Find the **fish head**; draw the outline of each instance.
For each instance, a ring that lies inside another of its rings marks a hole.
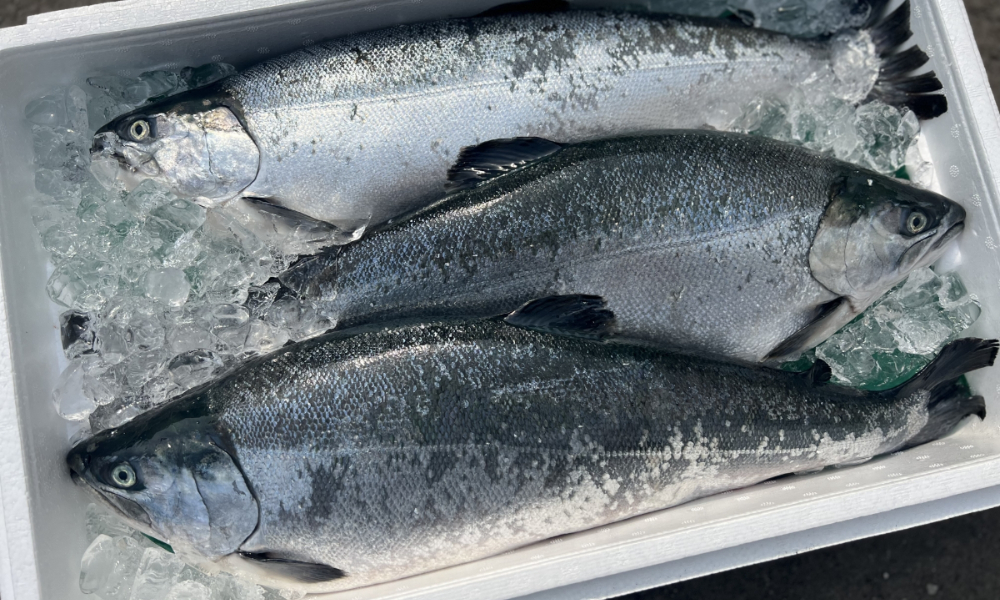
[[[195,90],[168,98],[119,117],[96,132],[91,150],[92,170],[99,181],[107,187],[117,185],[130,190],[146,179],[158,181],[179,196],[210,206],[222,203],[237,196],[253,182],[258,173],[260,158],[258,147],[241,120],[242,110],[232,97],[220,91]]]
[[[210,418],[171,411],[157,411],[143,415],[120,427],[103,432],[81,442],[69,452],[67,459],[73,480],[94,492],[99,499],[135,528],[174,547],[179,553],[204,557],[214,560],[236,552],[257,527],[259,513],[257,503],[237,462],[226,449],[227,445]]]
[[[958,237],[964,229],[965,211],[960,205],[937,193],[920,189],[897,180],[860,170],[845,170],[830,186],[830,201],[821,220],[810,251],[809,262],[813,277],[831,291],[850,300],[855,310],[859,312],[902,280],[913,270],[930,265],[940,257],[950,242]]]

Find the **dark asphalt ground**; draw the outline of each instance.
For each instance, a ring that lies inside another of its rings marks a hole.
[[[621,600],[915,600],[926,598],[937,600],[1000,600],[1000,512],[998,508],[874,538],[854,542],[625,596]],[[1000,0],[964,0],[996,98],[1000,90]],[[0,0],[0,28],[21,24],[32,14],[100,3],[104,0]]]

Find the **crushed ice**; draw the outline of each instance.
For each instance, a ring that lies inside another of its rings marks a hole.
[[[330,233],[323,224],[288,222],[279,215],[263,215],[245,203],[208,211],[148,181],[128,193],[106,189],[114,175],[108,164],[90,164],[90,142],[97,127],[148,102],[215,81],[234,72],[230,65],[211,64],[177,71],[153,70],[136,77],[100,76],[34,100],[24,110],[34,134],[36,195],[31,208],[34,223],[53,266],[47,289],[50,299],[65,310],[60,320],[65,352],[70,362],[54,386],[53,397],[60,415],[100,429],[117,425],[255,355],[269,353],[287,342],[318,334],[332,325],[310,307],[282,294],[272,277]],[[980,312],[955,275],[937,276],[925,268],[816,350],[840,382],[869,387],[886,386],[919,368],[942,346],[972,323]],[[906,174],[917,183],[928,186],[931,168],[918,149],[919,124],[913,114],[875,101],[858,106],[846,99],[828,98],[818,103],[797,93],[783,99],[763,98],[751,102],[724,128],[794,142],[886,174]],[[81,589],[107,600],[227,600],[231,599],[274,600],[291,597],[225,575],[209,576],[188,566],[152,541],[92,507],[87,517],[91,544],[82,560]],[[862,23],[868,15],[849,0],[646,0],[632,5],[656,11],[718,16],[728,11],[760,27],[814,37]]]
[[[116,517],[91,504],[87,509],[87,532],[90,543],[81,560],[80,589],[84,594],[93,594],[103,600],[296,600],[302,597],[300,593],[275,590],[256,585],[225,573],[207,574],[186,564],[171,552],[142,534],[126,526]]]
[[[267,281],[310,248],[309,244],[279,245],[273,237],[283,222],[275,215],[254,233],[256,222],[239,210],[207,210],[147,180],[130,192],[102,187],[89,164],[89,150],[94,129],[146,101],[201,85],[234,72],[231,66],[214,64],[176,72],[152,71],[135,78],[101,77],[89,78],[87,91],[76,86],[40,98],[27,105],[24,116],[33,124],[37,195],[32,206],[33,220],[54,267],[46,287],[50,299],[64,309],[62,328],[66,356],[70,361],[54,388],[53,399],[62,417],[80,422],[89,418],[94,429],[116,425],[144,409],[207,380],[246,358],[275,350],[290,339],[303,339],[326,330],[330,324],[292,298],[278,297],[277,286]],[[322,226],[303,224],[315,239],[323,235]]]
[[[816,348],[815,356],[830,365],[835,382],[867,389],[886,389],[903,382],[932,360],[943,346],[953,340],[976,321],[981,311],[979,304],[968,292],[955,273],[936,274],[930,267],[913,271],[905,282],[877,301],[864,313]]]

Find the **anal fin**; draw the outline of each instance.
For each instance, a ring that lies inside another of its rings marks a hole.
[[[614,313],[606,308],[606,301],[600,296],[576,294],[569,295],[552,296],[530,301],[503,319],[510,325],[547,333],[585,339],[600,340],[612,333],[615,321]]]
[[[850,321],[857,314],[846,297],[841,296],[818,307],[816,314],[812,320],[771,350],[764,358],[764,362],[782,362],[794,360],[803,352],[810,349],[826,339]]]
[[[321,583],[345,577],[346,573],[339,569],[327,565],[312,563],[286,558],[277,553],[269,552],[252,553],[248,552],[239,552],[240,556],[254,563],[261,568],[278,576],[304,583]]]

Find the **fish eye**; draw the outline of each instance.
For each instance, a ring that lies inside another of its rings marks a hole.
[[[134,486],[137,480],[135,472],[129,463],[124,462],[115,466],[111,471],[111,480],[113,485],[120,488],[126,489]]]
[[[128,131],[133,141],[141,141],[148,137],[151,131],[149,123],[146,120],[140,119],[133,122],[130,126]]]
[[[929,224],[929,220],[925,214],[919,211],[913,211],[907,216],[905,225],[906,233],[911,234],[917,234],[925,230]]]

